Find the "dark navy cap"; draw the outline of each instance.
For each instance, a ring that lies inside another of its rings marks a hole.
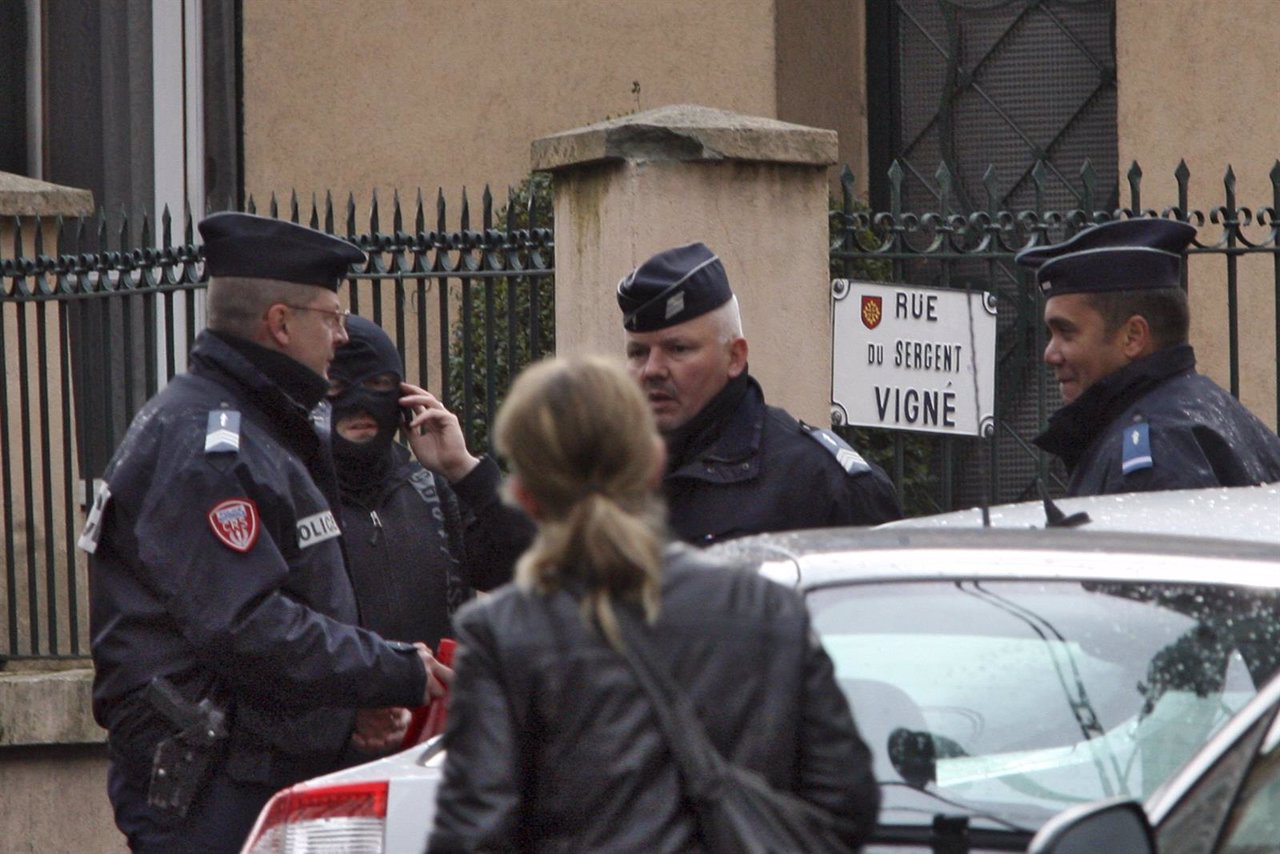
[[[238,212],[224,212],[211,215],[199,223],[199,230],[204,242],[206,268],[210,276],[231,276],[270,279],[322,287],[336,291],[340,280],[347,275],[350,264],[365,261],[365,254],[348,241],[292,222]]]
[[[1062,243],[1023,250],[1014,257],[1016,262],[1036,269],[1037,282],[1046,297],[1065,294],[1170,288],[1179,287],[1182,259],[1187,247],[1196,235],[1196,229],[1188,223],[1165,219],[1141,218],[1109,222],[1084,230]]]
[[[654,331],[679,324],[711,311],[728,302],[733,297],[723,265],[717,256],[704,244],[697,242],[658,253],[633,270],[617,284],[617,300],[624,314],[623,323],[625,329],[634,332]]]

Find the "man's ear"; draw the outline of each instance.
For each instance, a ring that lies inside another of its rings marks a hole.
[[[271,342],[278,348],[283,348],[288,345],[291,339],[289,328],[290,315],[287,305],[276,303],[268,307],[263,318],[265,341],[261,343]]]
[[[1156,348],[1147,319],[1143,315],[1135,314],[1129,317],[1121,327],[1122,347],[1125,356],[1131,360],[1137,359],[1155,352]]]
[[[748,356],[748,347],[747,340],[739,335],[728,344],[730,359],[728,373],[729,378],[734,378],[740,375],[746,368]]]

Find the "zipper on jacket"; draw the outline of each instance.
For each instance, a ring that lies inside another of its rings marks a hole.
[[[370,510],[370,515],[373,528],[373,532],[369,543],[372,545],[377,543],[379,538],[379,532],[382,530],[383,526],[379,516],[375,510]]]

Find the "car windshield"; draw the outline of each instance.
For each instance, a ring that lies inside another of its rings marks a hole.
[[[808,594],[814,623],[832,659],[862,734],[875,754],[875,767],[886,797],[881,824],[928,824],[936,813],[960,812],[1032,829],[1067,806],[1112,795],[1143,800],[1258,690],[1275,668],[1280,640],[1275,591],[1263,588],[1174,584],[966,580],[955,582],[874,583],[821,588]]]

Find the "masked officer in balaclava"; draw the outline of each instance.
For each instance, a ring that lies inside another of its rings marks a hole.
[[[452,636],[450,621],[453,610],[476,590],[488,590],[511,579],[515,560],[532,540],[534,529],[525,514],[503,503],[498,494],[501,472],[491,457],[470,455],[457,418],[433,394],[403,380],[402,360],[392,341],[379,326],[354,314],[348,319],[348,342],[338,348],[330,370],[331,444],[340,486],[344,540],[362,625],[386,637],[424,641],[434,650],[440,638]],[[413,452],[393,441],[401,430]]]

